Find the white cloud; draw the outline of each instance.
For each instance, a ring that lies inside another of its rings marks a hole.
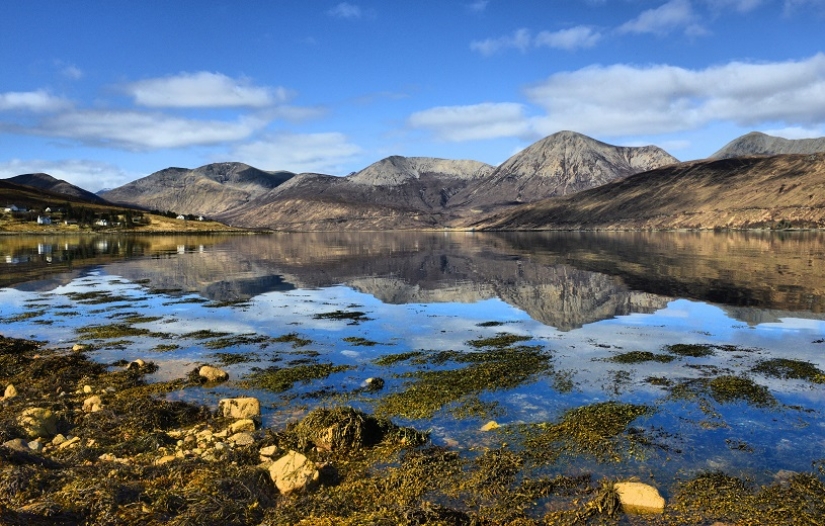
[[[780,137],[787,139],[800,139],[819,138],[825,136],[825,128],[821,127],[803,127],[795,126],[793,127],[787,127],[779,129],[768,129],[763,131],[764,134]]]
[[[49,112],[62,110],[71,106],[70,102],[63,98],[54,96],[43,90],[23,92],[12,92],[0,93],[0,111],[20,110],[36,112]]]
[[[362,9],[358,6],[347,2],[342,2],[327,11],[327,14],[334,17],[348,19],[357,19],[362,17],[363,15]]]
[[[110,146],[132,150],[146,150],[184,147],[196,145],[214,144],[222,142],[244,140],[267,123],[257,118],[241,118],[233,122],[221,121],[207,121],[181,118],[155,113],[143,113],[131,111],[88,111],[70,112],[52,117],[39,126],[27,130],[29,133],[68,138],[87,143]]]
[[[763,4],[765,0],[705,0],[705,1],[711,9],[717,10],[724,9],[732,9],[743,13],[751,11]]]
[[[480,13],[485,11],[489,3],[489,0],[477,0],[467,5],[468,9],[473,12]]]
[[[532,43],[532,38],[528,29],[522,28],[517,30],[511,36],[505,36],[495,39],[488,39],[481,41],[472,41],[469,49],[480,52],[482,55],[489,56],[505,49],[517,49],[523,52],[527,51],[530,47]]]
[[[525,90],[529,99],[547,110],[547,116],[533,122],[541,134],[552,133],[561,129],[573,129],[586,133],[605,135],[651,134],[694,129],[715,121],[725,121],[751,127],[767,122],[810,126],[825,123],[825,54],[820,53],[806,60],[756,64],[737,62],[701,70],[693,70],[665,65],[639,67],[627,65],[595,66],[571,72],[559,73]]]
[[[61,74],[64,76],[72,80],[77,80],[81,79],[84,75],[83,71],[77,67],[73,65],[67,65],[61,69]]]
[[[408,120],[408,125],[414,128],[421,128],[430,130],[441,140],[455,142],[502,137],[519,136],[529,132],[529,127],[524,111],[524,106],[516,103],[484,103],[476,105],[461,106],[437,107],[412,114]]]
[[[634,33],[638,34],[649,33],[662,36],[680,28],[684,28],[686,33],[692,35],[704,34],[705,30],[698,24],[698,17],[694,12],[690,0],[672,0],[657,8],[644,11],[636,18],[627,22],[618,28],[618,33]]]
[[[559,49],[572,50],[579,48],[589,48],[594,46],[601,38],[601,34],[586,26],[578,26],[554,32],[542,31],[535,37],[535,46],[546,46]]]
[[[262,140],[240,145],[233,149],[231,156],[247,164],[266,170],[286,170],[298,173],[305,172],[315,172],[331,174],[344,173],[344,165],[354,160],[362,152],[361,148],[350,142],[346,135],[334,132],[328,133],[304,134],[281,134],[268,137]]]
[[[46,173],[58,179],[62,179],[70,183],[89,191],[95,192],[105,188],[112,188],[120,186],[136,178],[138,174],[129,174],[117,166],[103,162],[81,159],[57,160],[32,160],[13,159],[5,162],[0,162],[0,178],[6,178],[28,173]]]
[[[148,79],[128,84],[124,88],[127,93],[134,97],[136,104],[151,107],[177,107],[186,108],[209,107],[264,107],[284,102],[290,98],[290,93],[285,88],[279,87],[273,88],[252,86],[247,79],[234,79],[219,73],[198,72],[194,73],[184,73],[167,77]]]

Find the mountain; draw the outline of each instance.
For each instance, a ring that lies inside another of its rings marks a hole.
[[[756,228],[825,228],[825,153],[801,155],[786,154],[777,156],[696,161],[677,164],[638,174],[569,196],[548,199],[507,210],[476,221],[467,221],[464,226],[482,229],[519,230],[566,229],[677,229]]]
[[[732,141],[711,156],[710,159],[723,159],[754,155],[801,154],[808,154],[825,152],[825,138],[791,140],[772,136],[759,132],[751,132]]]
[[[621,147],[610,145],[572,131],[562,131],[542,139],[505,161],[490,176],[469,187],[453,200],[454,204],[476,209],[489,209],[494,206],[529,202],[553,196],[566,195],[604,184],[618,178],[676,163],[677,159],[656,146],[630,147]]]
[[[89,202],[103,204],[107,202],[102,198],[93,193],[71,184],[64,180],[58,179],[48,174],[42,173],[34,173],[30,174],[24,174],[6,179],[6,181],[16,184],[23,185],[57,194],[61,194]]]
[[[177,213],[213,216],[225,211],[233,209],[278,186],[293,177],[292,172],[266,172],[241,163],[227,162],[206,165],[193,170],[182,168],[168,168],[101,194],[108,201],[142,208],[150,210],[173,211]]]
[[[446,224],[453,216],[448,209],[452,197],[473,182],[481,179],[493,172],[494,167],[475,161],[393,156],[381,160],[354,174],[342,178],[320,174],[299,174],[284,184],[238,207],[214,216],[230,224],[256,228],[269,228],[283,230],[381,230],[438,228]]]

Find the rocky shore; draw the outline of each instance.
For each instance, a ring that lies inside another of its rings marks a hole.
[[[427,434],[343,405],[306,412],[282,430],[262,427],[260,402],[253,397],[224,398],[213,408],[168,399],[167,394],[226,381],[226,373],[216,367],[195,368],[186,378],[149,384],[144,377],[157,366],[144,360],[106,365],[91,360],[86,345],[52,349],[38,342],[0,337],[0,501],[0,523],[9,525],[174,524],[305,524],[514,525],[573,524],[820,524],[825,513],[825,489],[821,462],[809,473],[788,473],[769,486],[758,487],[723,473],[704,473],[670,488],[665,502],[657,488],[634,480],[597,480],[585,473],[549,477],[530,473],[527,462],[538,453],[501,446],[474,452],[469,458],[449,448],[432,445]],[[605,433],[588,447],[598,449],[611,437]]]

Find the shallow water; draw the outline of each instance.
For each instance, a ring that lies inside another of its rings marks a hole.
[[[632,451],[613,463],[586,454],[560,459],[545,468],[555,472],[588,471],[609,476],[651,477],[667,488],[674,479],[714,469],[768,483],[781,470],[805,471],[825,455],[825,382],[774,377],[753,368],[776,357],[805,362],[825,371],[825,237],[818,234],[500,234],[396,234],[287,234],[267,236],[0,238],[0,335],[40,339],[66,348],[77,342],[94,344],[94,357],[104,363],[142,358],[159,364],[156,380],[176,379],[203,363],[218,364],[239,356],[247,361],[224,366],[232,381],[217,387],[188,389],[169,396],[215,405],[220,397],[250,392],[264,400],[264,425],[281,426],[316,406],[346,403],[369,411],[382,410],[385,397],[406,391],[433,371],[456,371],[467,365],[453,356],[442,361],[406,359],[387,365],[375,361],[383,356],[420,351],[428,358],[442,351],[478,352],[471,342],[505,333],[526,337],[517,344],[540,348],[550,366],[504,388],[497,378],[443,399],[443,406],[427,415],[390,414],[396,422],[431,431],[432,441],[469,452],[506,443],[519,447],[519,425],[555,422],[569,409],[611,400],[648,405],[651,411],[631,423]],[[242,380],[256,369],[319,364],[344,365],[350,368],[276,392],[249,388]],[[744,398],[723,399],[707,388],[718,377],[745,378],[767,389],[776,402],[762,406]],[[118,336],[96,338],[82,329],[116,323],[131,329]],[[672,344],[705,344],[708,356],[682,356],[668,350]],[[658,360],[623,364],[615,358],[632,351],[651,352]],[[380,393],[362,390],[365,379],[380,376],[387,382]],[[478,431],[491,418],[503,426],[495,432]],[[290,338],[276,339],[291,334],[310,342],[298,346]],[[443,388],[439,383],[419,383],[430,390]]]

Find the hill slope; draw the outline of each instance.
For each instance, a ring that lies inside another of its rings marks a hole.
[[[825,154],[799,155],[788,154],[768,157],[746,157],[735,159],[697,161],[679,164],[642,173],[570,196],[548,199],[465,224],[475,228],[498,229],[605,229],[750,228],[825,227]]]
[[[241,163],[228,162],[206,165],[193,170],[182,168],[168,168],[104,193],[100,196],[109,201],[151,210],[172,211],[177,213],[213,216],[237,207],[274,188],[293,177],[292,172],[266,172]]]
[[[730,142],[710,157],[712,159],[721,159],[755,155],[802,154],[825,152],[825,138],[792,140],[772,136],[758,132],[751,132]]]
[[[678,162],[676,158],[656,146],[632,147],[620,147],[607,144],[574,132],[562,131],[542,139],[512,157],[499,166],[490,177],[480,181],[455,197],[454,204],[474,208],[488,209],[494,206],[528,202],[553,196],[569,194],[604,184],[612,180]]]
[[[107,203],[104,199],[93,193],[71,184],[64,180],[58,179],[48,174],[42,173],[33,173],[20,175],[6,179],[10,183],[22,185],[50,192],[67,196],[94,203]]]

